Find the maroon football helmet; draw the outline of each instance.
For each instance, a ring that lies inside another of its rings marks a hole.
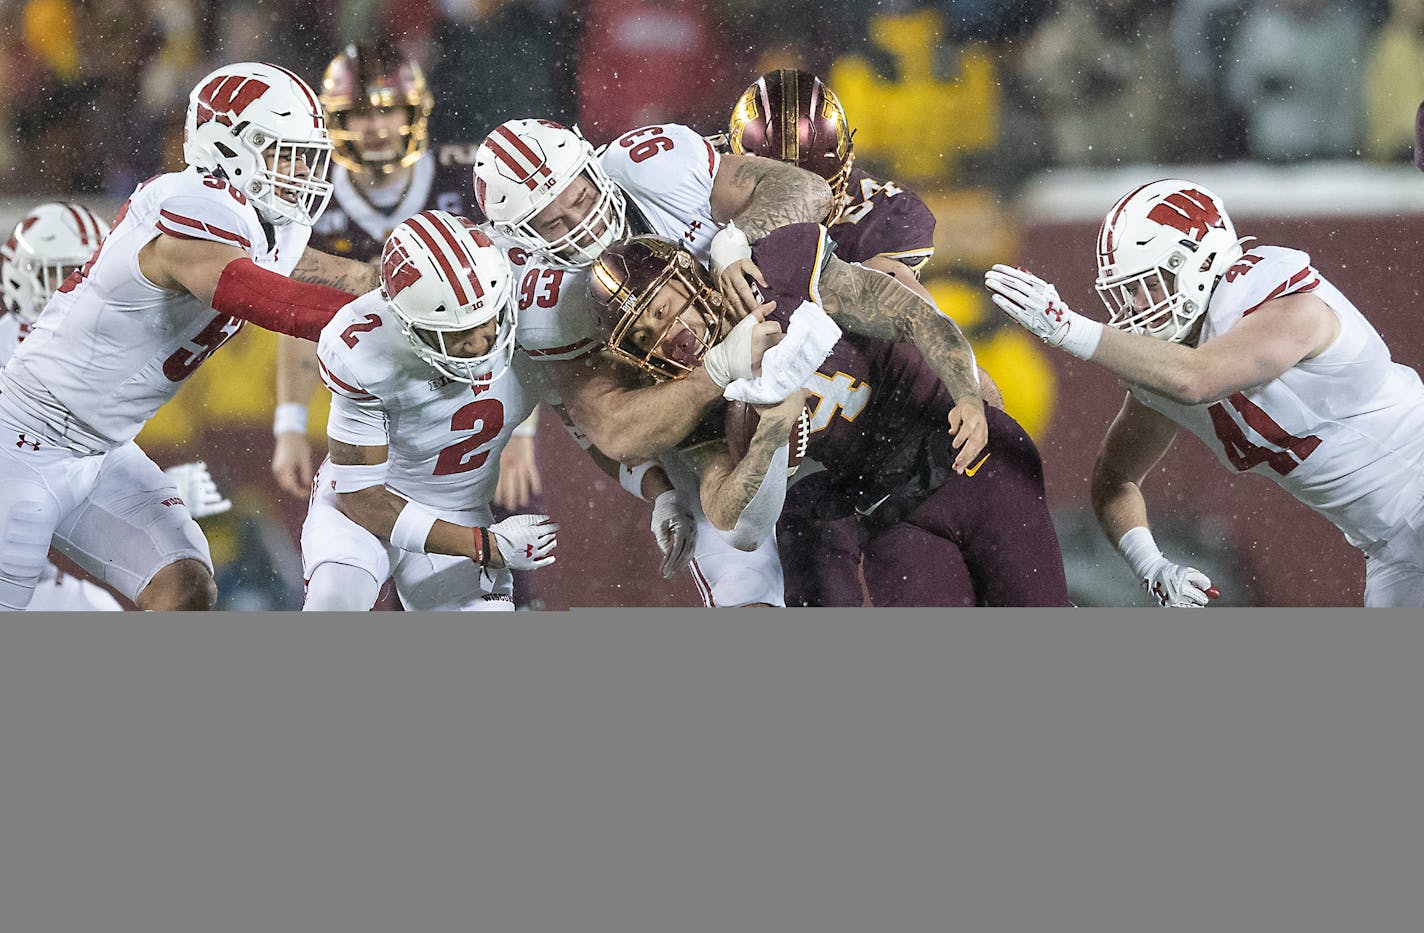
[[[637,236],[617,242],[603,251],[592,267],[588,288],[595,324],[601,338],[614,355],[660,381],[680,378],[693,370],[707,350],[725,335],[726,314],[721,295],[709,272],[678,242],[654,236]],[[661,311],[655,334],[642,327],[648,347],[640,347],[634,338],[645,313]],[[680,321],[689,304],[700,314],[705,328],[700,334]],[[659,297],[661,291],[670,284],[674,290],[667,305]]]
[[[764,74],[742,94],[732,113],[729,124],[729,145],[732,153],[757,155],[790,163],[816,174],[829,182],[834,196],[832,214],[826,222],[832,225],[844,206],[854,159],[852,135],[844,110],[835,94],[814,75],[804,71],[781,69]]]
[[[334,147],[333,158],[350,171],[388,174],[397,168],[413,165],[429,147],[428,122],[433,105],[433,97],[420,66],[386,43],[376,45],[350,44],[329,63],[324,75],[320,98]],[[352,113],[369,109],[406,107],[407,117],[399,130],[399,138],[386,150],[379,152],[363,151],[361,135],[348,129],[347,117]]]

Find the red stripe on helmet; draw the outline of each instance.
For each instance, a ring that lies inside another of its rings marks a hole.
[[[1099,242],[1099,252],[1105,254],[1107,263],[1113,263],[1115,248],[1112,242],[1112,229],[1128,203],[1136,194],[1152,183],[1148,183],[1140,186],[1121,199],[1104,222]]]
[[[81,244],[85,246],[91,245],[91,228],[85,217],[72,205],[66,203],[64,206],[75,220],[81,239]]]
[[[322,124],[322,111],[317,100],[304,80],[295,73],[282,66],[268,63],[272,67],[286,75],[293,80],[302,91],[307,100],[313,119],[313,128],[320,128]]]
[[[404,223],[425,245],[433,256],[454,290],[456,299],[462,306],[469,303],[461,280],[456,275],[450,260],[435,238],[424,226],[424,222],[432,222],[424,212],[407,219]]]
[[[546,159],[542,158],[532,149],[516,134],[505,125],[501,125],[494,130],[510,144],[519,154],[525,158],[532,167],[532,170],[548,177],[551,173],[546,163]]]
[[[533,173],[523,166],[493,140],[493,138],[489,138],[485,142],[499,161],[503,162],[528,189],[535,190],[539,185],[533,177]]]
[[[463,271],[467,272],[467,279],[474,293],[474,298],[478,299],[484,297],[484,290],[475,272],[476,262],[474,257],[466,247],[452,233],[447,223],[443,222],[434,216],[428,211],[420,212],[441,235],[453,252]]]

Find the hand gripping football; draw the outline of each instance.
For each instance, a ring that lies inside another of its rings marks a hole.
[[[758,411],[749,403],[738,401],[728,401],[724,419],[724,432],[729,451],[734,461],[740,461],[745,455],[760,419]],[[810,434],[810,410],[804,407],[793,426],[788,440],[789,452],[787,467],[787,477],[794,475],[806,453]]]

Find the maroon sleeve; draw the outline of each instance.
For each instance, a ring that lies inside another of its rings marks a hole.
[[[815,299],[820,271],[833,254],[834,246],[823,227],[814,223],[799,223],[778,228],[755,243],[752,249],[753,262],[762,273],[773,296],[777,297],[779,306],[791,299],[795,300],[785,311],[788,315],[803,301]]]

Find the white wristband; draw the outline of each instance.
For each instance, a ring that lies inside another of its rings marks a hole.
[[[642,486],[644,478],[649,470],[658,464],[656,460],[649,460],[633,467],[622,464],[619,465],[619,482],[623,489],[643,501],[647,501],[642,492]]]
[[[431,529],[437,520],[437,516],[416,502],[408,501],[399,514],[391,531],[389,540],[392,546],[408,551],[425,554],[425,545]]]
[[[1158,562],[1166,559],[1158,547],[1149,529],[1144,526],[1136,526],[1123,534],[1117,544],[1118,549],[1137,577],[1147,578]]]
[[[1091,358],[1100,341],[1104,325],[1100,322],[1075,313],[1070,325],[1060,345],[1062,349],[1080,359],[1087,360]]]
[[[273,425],[273,431],[274,435],[290,432],[307,434],[308,406],[298,403],[283,403],[276,406]]]

